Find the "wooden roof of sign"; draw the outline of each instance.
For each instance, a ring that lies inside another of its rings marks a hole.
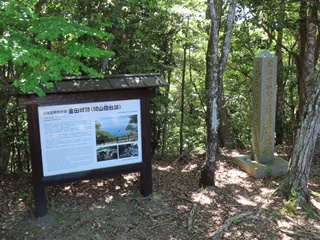
[[[53,82],[53,87],[49,89],[45,87],[42,88],[46,94],[61,93],[70,93],[83,92],[98,91],[115,90],[126,89],[147,88],[151,88],[164,86],[168,85],[167,81],[163,78],[162,78],[160,74],[153,73],[151,74],[132,74],[112,75],[108,75],[103,78],[90,77],[86,76],[76,77],[68,77],[64,78],[60,81]],[[9,94],[17,96],[17,95],[36,94],[33,92],[27,93],[23,93],[19,88],[11,86],[9,89]]]

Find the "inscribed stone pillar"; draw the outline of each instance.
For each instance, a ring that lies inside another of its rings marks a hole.
[[[277,57],[266,50],[264,50],[254,58],[253,75],[253,98],[252,121],[252,153],[251,155],[252,159],[260,163],[267,163],[272,161],[274,157],[274,143],[275,121],[276,95],[276,87],[277,65]]]

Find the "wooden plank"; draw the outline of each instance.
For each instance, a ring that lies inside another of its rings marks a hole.
[[[112,75],[108,75],[103,78],[92,77],[88,76],[70,77],[66,77],[59,81],[52,81],[53,85],[53,88],[48,88],[41,86],[45,93],[49,94],[52,93],[61,93],[84,92],[88,92],[105,90],[124,89],[129,89],[144,88],[166,86],[168,85],[168,82],[162,78],[160,74],[154,73],[149,74],[132,74]],[[12,96],[35,95],[35,92],[23,93],[19,87],[15,87],[11,85],[9,88],[9,94]]]
[[[85,180],[89,180],[99,178],[108,177],[112,177],[128,173],[145,171],[145,163],[141,162],[141,163],[132,164],[106,168],[100,169],[95,169],[87,171],[78,172],[66,174],[44,177],[42,180],[44,185],[47,186],[52,186],[74,182]]]
[[[91,80],[87,80],[85,81],[81,80],[77,79],[79,80],[74,80],[74,83],[77,87],[77,91],[81,92],[94,91],[95,89],[95,87],[93,83],[93,80],[89,79]]]
[[[75,81],[59,81],[54,83],[56,87],[57,91],[58,92],[62,93],[67,92],[76,92],[77,90],[77,85],[73,82]]]
[[[143,80],[145,85],[148,86],[161,86],[162,84],[162,83],[159,79],[154,76],[145,76],[147,77],[142,77]]]
[[[108,81],[112,87],[112,88],[117,89],[122,89],[129,88],[129,86],[125,80],[124,78],[116,77],[111,77],[107,78]]]
[[[126,76],[126,81],[130,87],[134,88],[141,87],[146,87],[146,85],[143,80],[142,77],[138,76],[128,76],[127,78]]]
[[[147,94],[147,97],[154,97],[150,95],[152,92],[145,88],[135,89],[134,91],[131,89],[127,89],[108,91],[85,92],[73,93],[61,93],[49,94],[44,97],[40,97],[36,95],[26,95],[18,97],[18,104],[21,108],[31,104],[36,104],[40,106],[45,106],[61,104],[68,104],[83,103],[103,101],[121,100],[134,99],[140,99],[141,96]]]
[[[94,88],[96,89],[94,90],[111,90],[112,88],[112,87],[109,82],[104,80],[105,79],[95,79],[93,80],[92,80]]]

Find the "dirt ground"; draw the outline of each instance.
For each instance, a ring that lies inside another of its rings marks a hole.
[[[139,177],[136,173],[115,177],[81,182],[47,188],[46,192],[49,212],[45,217],[35,219],[34,210],[33,188],[30,175],[16,176],[0,176],[0,239],[73,239],[113,240],[152,239],[161,240],[176,239],[320,239],[320,195],[315,193],[320,191],[319,173],[320,169],[319,152],[315,157],[312,168],[309,187],[313,194],[311,198],[311,210],[306,211],[298,207],[294,203],[272,194],[281,182],[282,177],[273,177],[266,179],[253,179],[232,163],[232,152],[223,152],[217,165],[216,178],[216,186],[205,189],[198,189],[199,170],[204,161],[204,155],[198,154],[176,160],[176,158],[158,159],[153,159],[153,196],[145,198],[139,194]],[[285,148],[279,152],[289,152]],[[281,156],[287,160],[286,155]]]

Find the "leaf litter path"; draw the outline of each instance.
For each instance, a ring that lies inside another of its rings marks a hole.
[[[251,178],[232,163],[232,152],[223,152],[217,164],[216,177],[216,186],[205,189],[198,189],[199,170],[204,161],[204,155],[199,154],[181,158],[159,159],[153,161],[153,197],[143,198],[139,192],[139,177],[136,173],[110,178],[100,179],[56,186],[46,189],[49,213],[44,217],[36,219],[34,215],[33,189],[30,175],[16,176],[0,176],[0,239],[112,239],[116,240],[129,239],[248,239],[319,239],[320,231],[320,223],[311,211],[307,212],[278,196],[272,196],[273,191],[279,186],[282,178],[256,179]],[[310,184],[310,189],[315,192],[320,192],[318,175],[320,168],[319,154],[317,154],[312,169]],[[319,214],[320,204],[320,195],[312,196],[312,206],[314,213]]]

